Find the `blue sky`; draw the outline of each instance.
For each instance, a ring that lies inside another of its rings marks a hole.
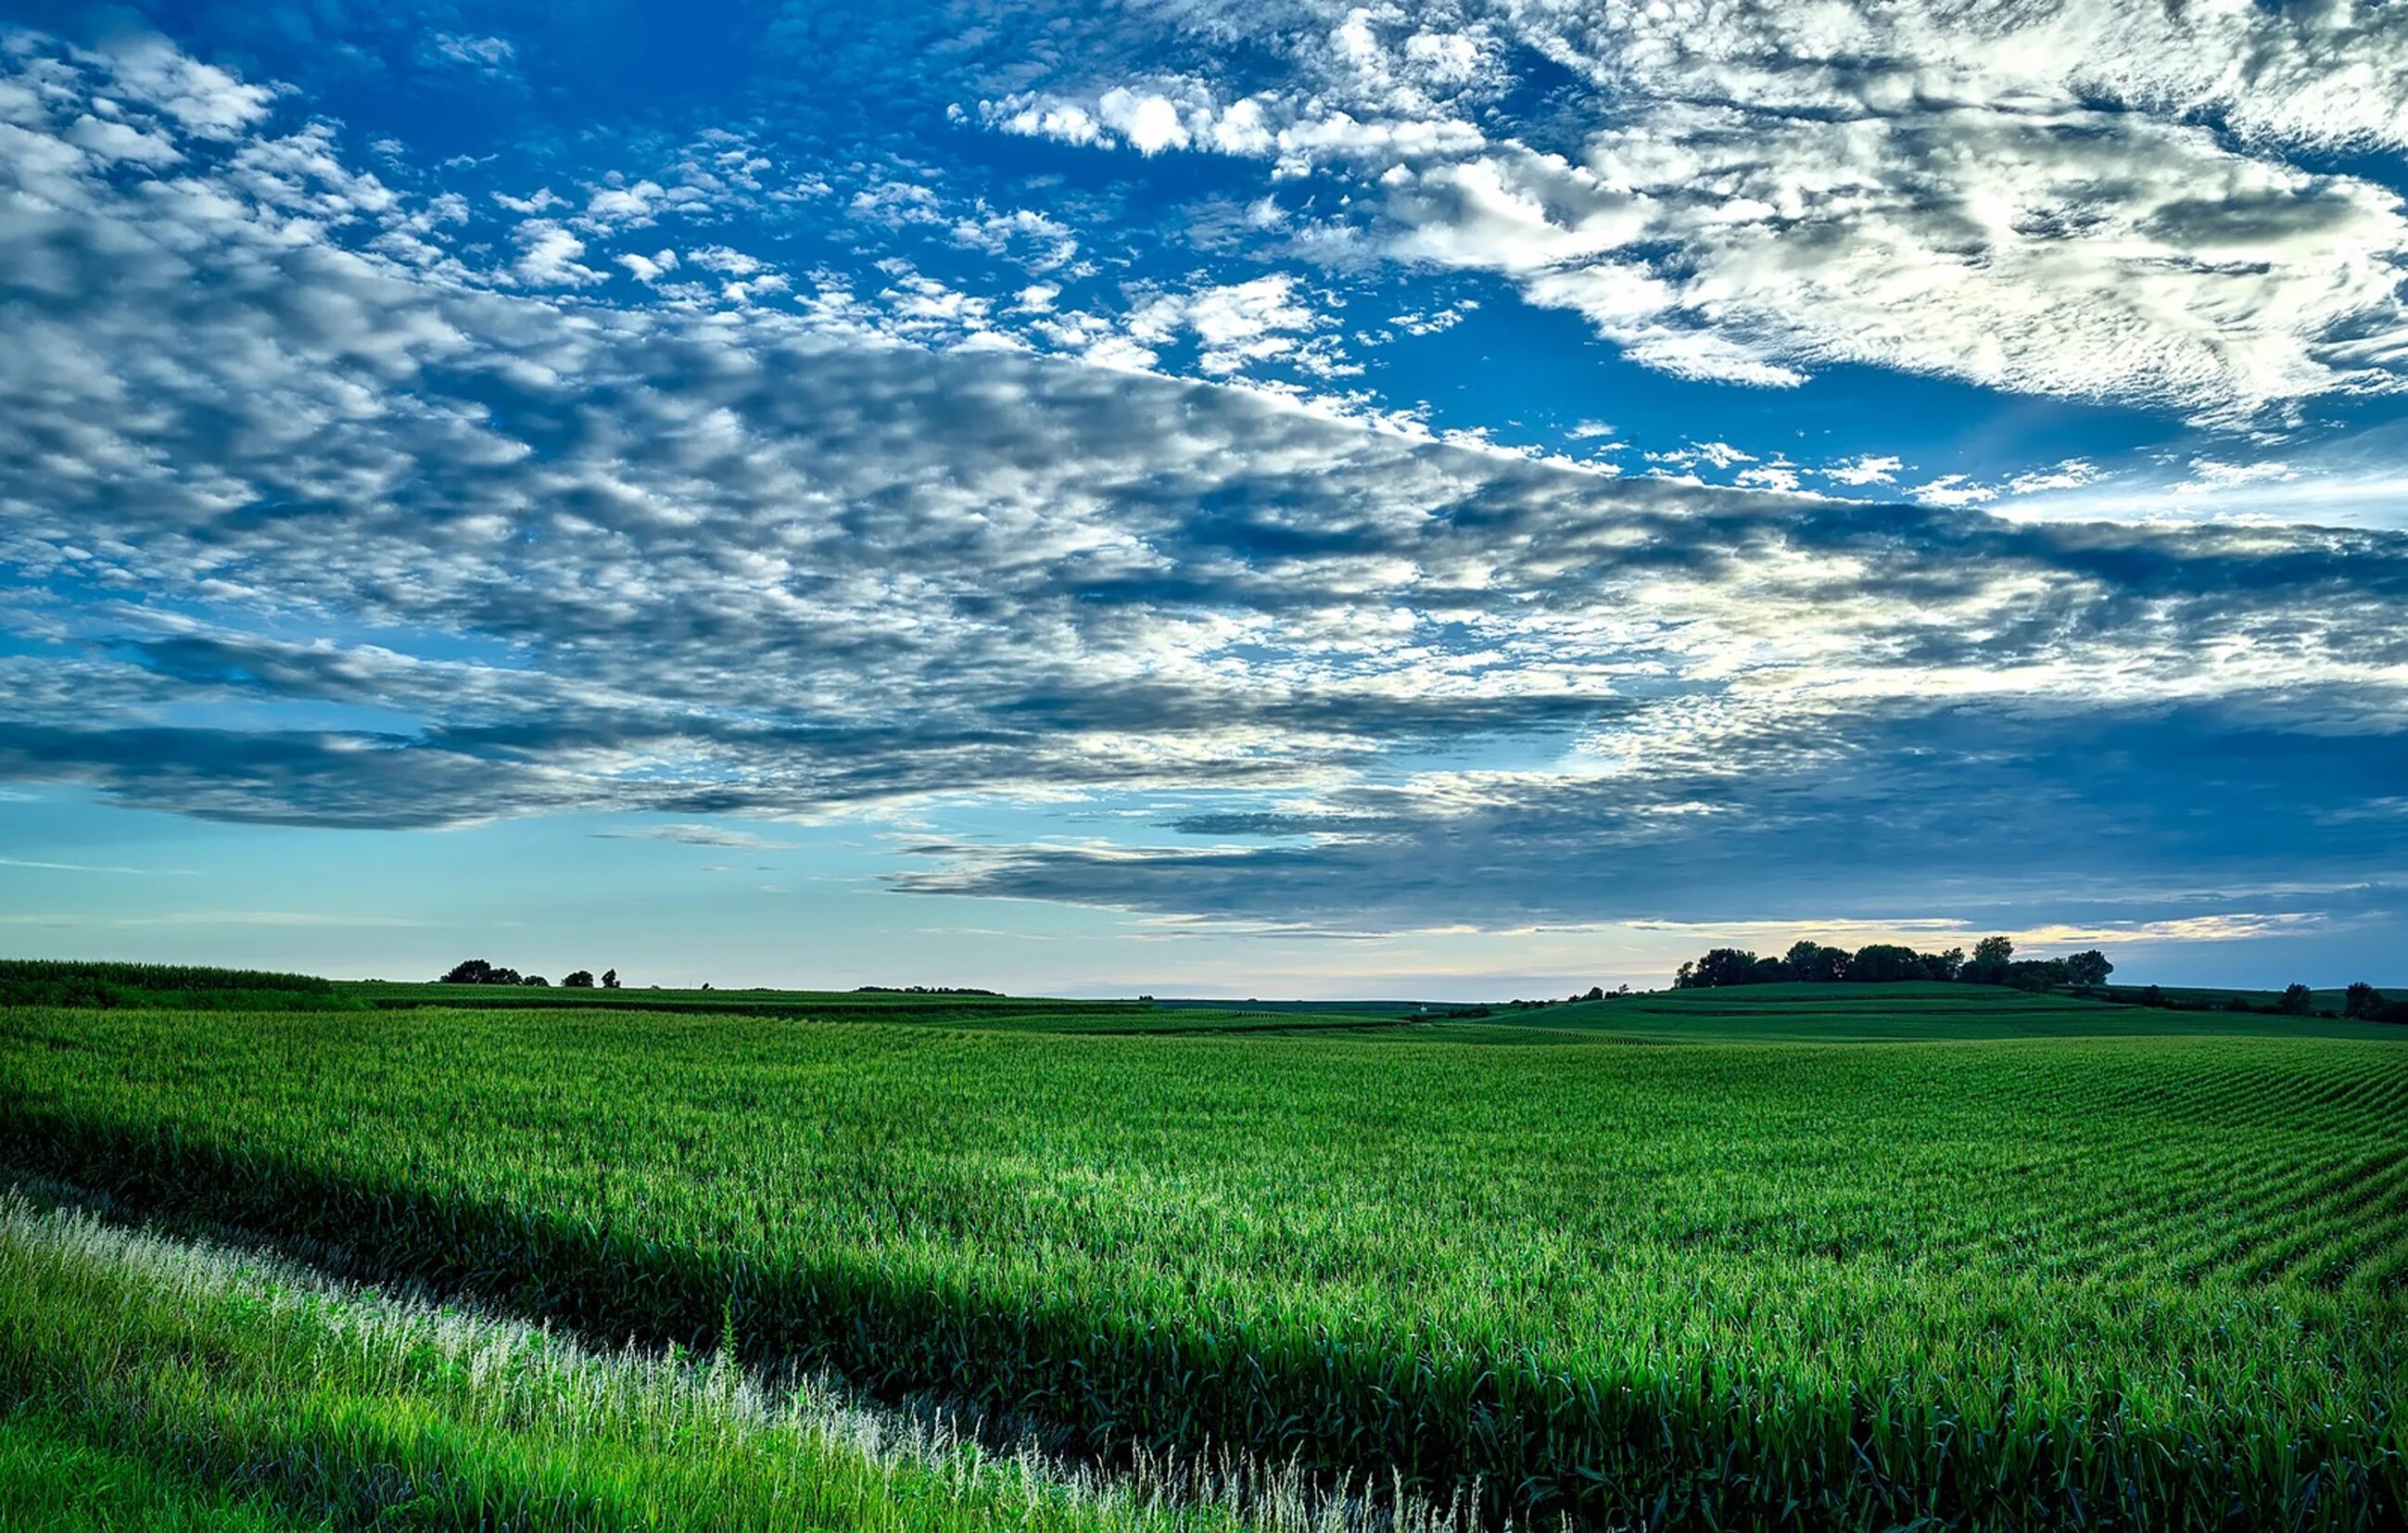
[[[2397,7],[1596,3],[351,7],[0,5],[0,952],[226,960],[411,977],[474,953],[538,971],[614,966],[638,982],[986,983],[1025,990],[1484,996],[1655,981],[1707,944],[2014,935],[2035,952],[2101,944],[2143,980],[2401,981],[2408,704],[2408,14]]]

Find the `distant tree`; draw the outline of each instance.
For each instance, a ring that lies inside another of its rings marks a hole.
[[[2309,1015],[2313,1009],[2313,992],[2307,984],[2295,982],[2286,986],[2277,1008],[2281,1015]]]
[[[594,988],[595,980],[590,971],[580,969],[567,974],[561,982],[564,987],[574,988]]]
[[[2370,984],[2363,981],[2350,983],[2344,994],[2344,1015],[2353,1018],[2372,1019],[2380,1016],[2388,1009],[2386,997]]]
[[[1966,960],[1964,950],[1959,946],[1941,953],[1921,954],[1922,980],[1947,981],[1957,980]]]
[[[1844,972],[1851,981],[1865,982],[1897,982],[1922,978],[1924,971],[1922,956],[1910,948],[1892,944],[1870,944],[1861,948],[1847,960]]]
[[[550,987],[550,982],[544,976],[532,974],[523,977],[519,983],[526,987]]]
[[[1808,982],[1833,982],[1851,978],[1850,956],[1845,951],[1818,943],[1810,939],[1800,939],[1789,949],[1783,961],[1788,979]]]
[[[2006,966],[2004,982],[2025,991],[2038,992],[2058,987],[2068,982],[2070,976],[2070,966],[2064,959],[2013,961]]]
[[[1593,985],[1589,991],[1581,998],[1590,1001],[1598,1001],[1605,998],[1605,993],[1601,985]]]
[[[480,984],[493,982],[494,966],[484,959],[477,958],[460,962],[445,974],[438,982],[460,984]]]
[[[1759,968],[1767,962],[1749,951],[1731,948],[1719,948],[1711,951],[1698,960],[1682,965],[1675,980],[1675,988],[1712,988],[1766,982],[1759,975]]]
[[[2072,954],[2064,961],[2071,983],[2084,986],[2095,986],[2103,984],[2115,967],[2101,952],[2094,949]]]
[[[1983,938],[1976,944],[1971,956],[1960,968],[1957,978],[1968,982],[1993,984],[2008,983],[2014,947],[2012,940],[2002,935]]]
[[[491,970],[487,982],[501,985],[520,985],[523,977],[520,972],[506,966],[497,966]]]
[[[2245,996],[2237,994],[2229,997],[2225,1005],[2225,1010],[2231,1012],[2242,1013],[2253,1012],[2255,1009]]]
[[[601,987],[609,990],[614,990],[622,987],[616,969],[607,969],[601,978]]]

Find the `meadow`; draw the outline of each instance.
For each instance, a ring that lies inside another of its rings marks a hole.
[[[1628,1526],[2348,1527],[2396,1523],[2408,1506],[2408,1426],[2395,1410],[2408,1356],[2408,1031],[2368,1024],[2166,1014],[1957,986],[1948,995],[1662,996],[1347,1031],[1096,1036],[1082,1014],[824,1023],[661,1011],[413,1008],[339,1013],[16,1009],[0,1021],[0,1164],[77,1183],[169,1227],[248,1230],[355,1276],[418,1282],[580,1335],[837,1374],[866,1395],[1041,1423],[1103,1460],[1211,1451],[1475,1500],[1484,1520]]]

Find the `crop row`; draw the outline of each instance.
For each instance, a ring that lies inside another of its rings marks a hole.
[[[815,1381],[753,1378],[725,1357],[596,1353],[518,1325],[358,1288],[215,1247],[131,1232],[0,1193],[0,1526],[15,1527],[334,1528],[750,1529],[844,1528],[874,1533],[1353,1533],[1376,1522],[1383,1533],[1451,1533],[1460,1521],[1398,1497],[1314,1498],[1296,1478],[1242,1462],[1166,1463],[1113,1479],[1050,1460],[1026,1443],[1004,1454],[961,1437],[952,1422],[864,1410]]]
[[[991,1411],[1041,1412],[1104,1446],[1229,1444],[1332,1470],[1396,1470],[1428,1491],[1478,1482],[1491,1512],[1620,1524],[1804,1526],[1942,1518],[2004,1526],[2343,1526],[2401,1515],[2402,1224],[2408,1049],[2334,1040],[2147,1039],[1932,1046],[1499,1050],[1319,1040],[1043,1039],[629,1016],[419,1011],[330,1019],[22,1012],[0,1024],[0,1145],[9,1157],[151,1206],[345,1248],[366,1268],[485,1291],[600,1336],[734,1343],[754,1358],[829,1366],[882,1393],[935,1390]]]

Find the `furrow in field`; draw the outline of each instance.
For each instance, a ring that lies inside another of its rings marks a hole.
[[[2351,1183],[2316,1204],[2297,1211],[2290,1234],[2252,1254],[2243,1273],[2254,1279],[2276,1273],[2329,1286],[2344,1281],[2364,1253],[2382,1244],[2385,1230],[2408,1206],[2408,1149],[2394,1149],[2363,1161]]]
[[[2395,1164],[2401,1153],[2395,1150],[2374,1157],[2343,1159],[2303,1158],[2294,1164],[2291,1174],[2265,1185],[2234,1203],[2226,1217],[2204,1228],[2199,1240],[2166,1270],[2171,1275],[2193,1282],[2213,1272],[2245,1281],[2259,1281],[2272,1270],[2267,1256],[2296,1239],[2296,1232],[2319,1218],[2328,1207],[2346,1206],[2362,1186],[2367,1176]]]

